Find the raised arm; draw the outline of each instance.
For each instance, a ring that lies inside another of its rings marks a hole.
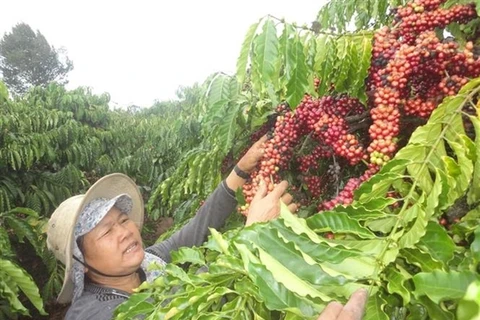
[[[264,154],[263,145],[267,138],[264,136],[254,144],[240,160],[237,164],[237,168],[232,171],[225,180],[222,181],[201,207],[193,218],[182,228],[165,241],[154,245],[145,250],[160,257],[167,262],[171,262],[170,251],[186,246],[199,246],[206,240],[210,228],[218,229],[222,227],[228,217],[234,210],[237,204],[234,190],[242,187],[246,181],[246,176],[242,178],[243,172],[247,174],[253,170]]]

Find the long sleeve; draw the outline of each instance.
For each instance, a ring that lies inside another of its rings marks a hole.
[[[222,227],[228,217],[236,207],[237,203],[234,193],[226,184],[223,180],[201,207],[194,217],[182,228],[165,241],[152,245],[145,250],[158,256],[166,262],[171,262],[170,251],[186,246],[189,247],[201,245],[207,238],[209,232],[208,228],[213,228],[218,229]]]

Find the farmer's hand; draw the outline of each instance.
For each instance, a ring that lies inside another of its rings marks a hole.
[[[250,172],[254,170],[260,160],[263,156],[264,152],[264,142],[267,141],[267,136],[265,135],[251,146],[244,156],[239,160],[235,168],[226,179],[226,183],[228,187],[234,191],[243,186],[249,177]],[[237,168],[244,172],[237,172]]]
[[[264,145],[267,140],[267,136],[265,135],[258,140],[258,141],[254,143],[243,157],[238,161],[237,166],[243,171],[249,173],[254,170],[257,165],[259,160],[261,159],[264,154]]]
[[[364,289],[360,289],[354,292],[345,306],[337,302],[330,302],[317,319],[318,320],[361,320],[363,316],[366,303],[368,296],[368,292]]]
[[[255,195],[250,204],[246,222],[246,226],[250,225],[256,222],[265,222],[274,219],[279,216],[281,207],[280,200],[287,205],[290,211],[294,213],[297,209],[297,205],[295,203],[291,203],[293,198],[290,194],[285,192],[288,186],[288,181],[283,181],[276,186],[271,192],[267,194],[267,187],[264,181],[262,181]]]

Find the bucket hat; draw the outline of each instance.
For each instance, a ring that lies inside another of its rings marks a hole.
[[[72,273],[73,265],[79,263],[73,261],[73,253],[76,246],[76,241],[75,237],[86,233],[95,227],[98,223],[108,212],[113,206],[117,207],[123,212],[128,214],[130,219],[141,229],[143,224],[144,216],[144,205],[142,196],[133,180],[121,173],[114,173],[105,176],[100,179],[89,188],[85,194],[73,196],[62,202],[53,213],[48,222],[47,237],[47,247],[54,253],[55,257],[65,265],[65,275],[62,288],[57,299],[58,303],[66,303],[71,302],[74,294],[75,285]],[[86,214],[96,218],[93,222],[87,223],[88,227],[85,229],[85,224],[79,229],[77,223],[80,215]],[[81,290],[83,292],[83,282]]]

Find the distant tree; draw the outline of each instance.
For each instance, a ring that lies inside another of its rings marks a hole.
[[[46,38],[38,31],[35,33],[29,25],[24,23],[19,23],[13,27],[11,33],[5,33],[3,37],[0,41],[0,70],[3,80],[14,94],[23,94],[32,86],[44,86],[53,80],[63,84],[67,83],[66,77],[67,73],[73,69],[73,63],[66,55],[62,49],[57,50],[47,42]]]

